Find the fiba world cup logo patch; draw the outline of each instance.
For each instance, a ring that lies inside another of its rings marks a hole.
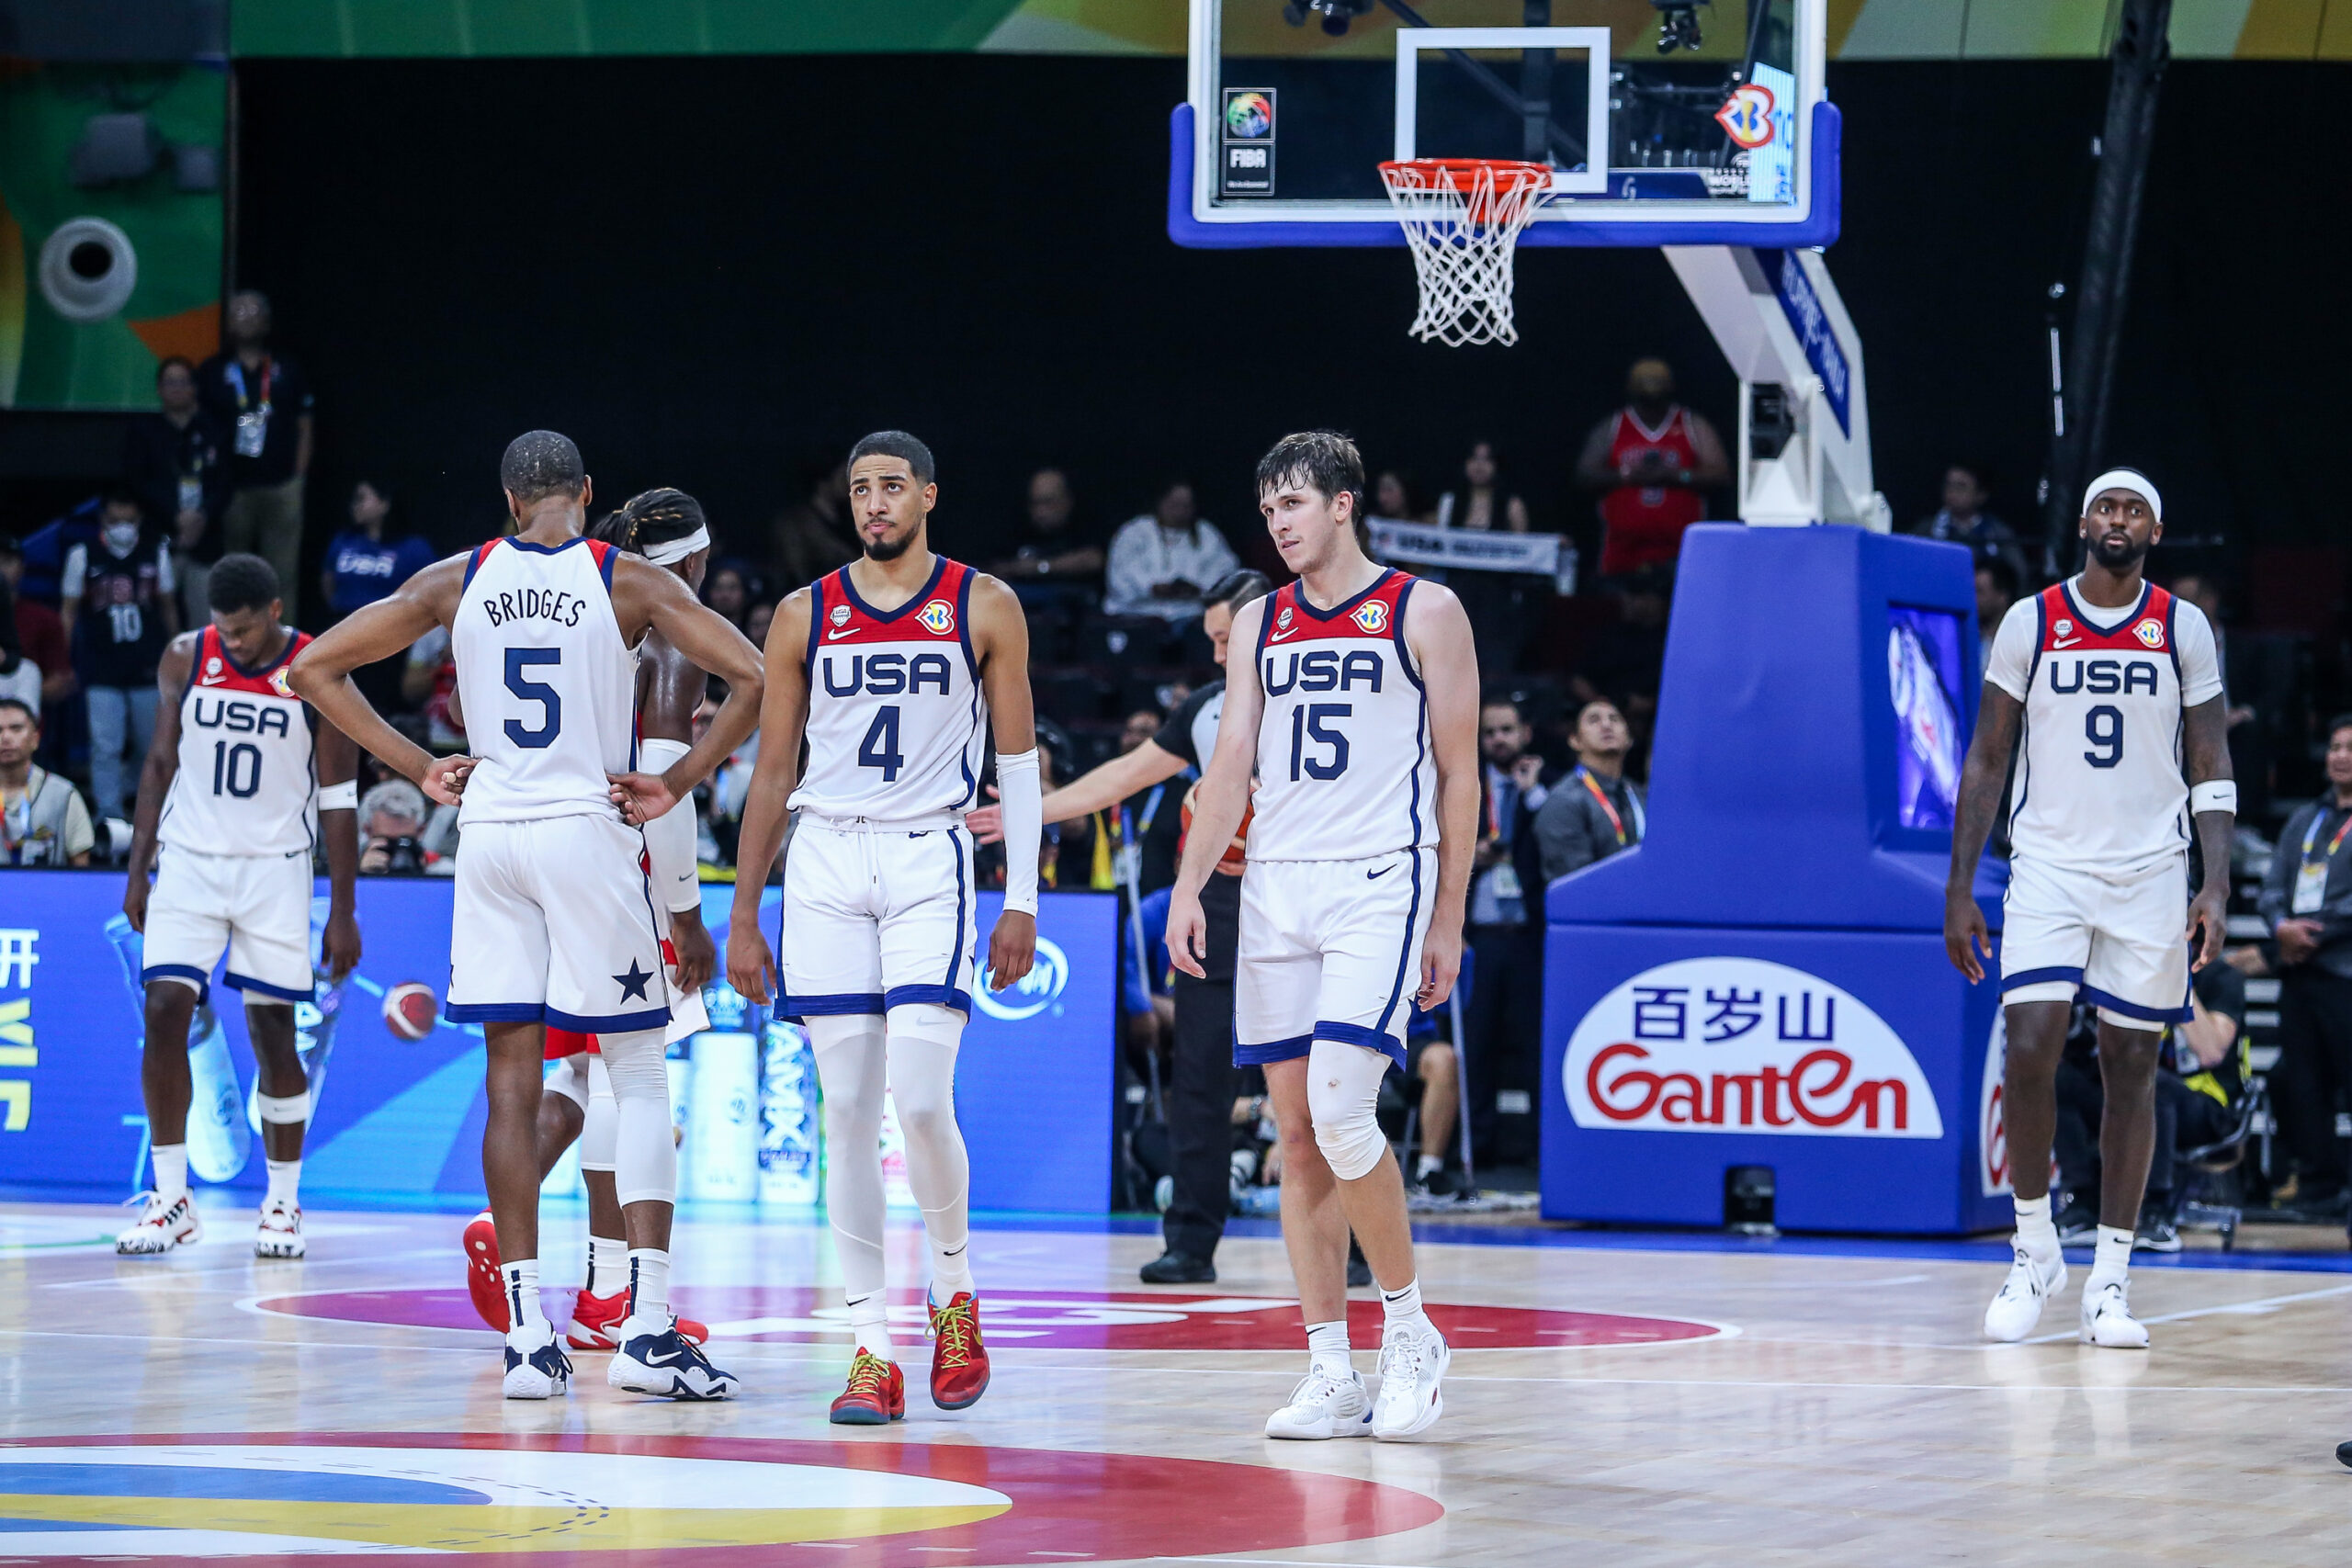
[[[918,623],[935,635],[945,635],[955,628],[955,611],[951,603],[944,599],[934,599],[925,604],[917,616]]]
[[[2134,636],[2144,645],[2152,649],[2161,649],[2164,641],[2164,628],[2160,620],[2152,616],[2138,623],[2133,629]]]
[[[1373,600],[1363,604],[1353,612],[1351,619],[1366,634],[1378,635],[1387,628],[1389,618],[1389,607],[1384,601]]]

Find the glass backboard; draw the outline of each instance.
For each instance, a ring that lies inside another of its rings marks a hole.
[[[1182,243],[1219,247],[1401,243],[1377,171],[1383,159],[1449,157],[1510,158],[1550,164],[1553,194],[1521,244],[1826,244],[1837,236],[1837,112],[1823,96],[1825,0],[1193,0],[1189,98],[1173,116],[1169,219],[1171,236]]]

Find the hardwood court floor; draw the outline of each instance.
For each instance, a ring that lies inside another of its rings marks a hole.
[[[2038,1344],[1985,1347],[1976,1326],[2004,1262],[1997,1247],[1594,1235],[1508,1224],[1434,1228],[1421,1256],[1424,1291],[1455,1347],[1443,1421],[1417,1444],[1273,1444],[1258,1434],[1302,1368],[1281,1245],[1261,1225],[1227,1238],[1216,1286],[1157,1292],[1134,1281],[1154,1235],[983,1224],[973,1247],[996,1364],[989,1395],[958,1416],[934,1411],[922,1387],[928,1346],[903,1337],[910,1418],[885,1431],[827,1425],[847,1359],[821,1223],[695,1216],[678,1235],[679,1302],[717,1326],[716,1358],[745,1379],[741,1401],[709,1407],[634,1400],[604,1385],[602,1356],[582,1353],[570,1399],[537,1406],[500,1399],[494,1340],[465,1305],[454,1215],[311,1213],[307,1261],[261,1264],[246,1254],[252,1214],[210,1203],[206,1244],[162,1260],[118,1260],[103,1243],[120,1210],[0,1205],[1,1561],[325,1559],[388,1551],[489,1550],[514,1562],[837,1565],[1165,1561],[1387,1565],[1491,1564],[2337,1564],[2352,1562],[2352,1476],[2331,1453],[2352,1431],[2352,1261],[2341,1252],[2187,1257],[2135,1270],[2134,1303],[2155,1334],[2147,1354],[2080,1349],[2071,1335],[2084,1258]],[[547,1278],[576,1282],[582,1251],[578,1210],[548,1206]],[[893,1280],[920,1278],[914,1230],[893,1232]],[[1373,1367],[1377,1306],[1359,1303],[1358,1364]]]

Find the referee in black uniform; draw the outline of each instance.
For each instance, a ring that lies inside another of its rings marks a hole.
[[[1234,979],[1241,877],[1235,872],[1213,876],[1201,896],[1208,923],[1205,978],[1174,975],[1175,1019],[1171,1081],[1167,1105],[1175,1195],[1162,1220],[1166,1252],[1140,1270],[1145,1283],[1199,1283],[1215,1281],[1214,1254],[1228,1214],[1233,1088]],[[1188,771],[1204,772],[1214,747],[1226,685],[1221,678],[1199,688],[1176,708],[1153,739],[1046,795],[1043,818],[1049,824],[1085,818]],[[1203,627],[1223,664],[1227,632],[1238,609],[1272,591],[1264,574],[1246,570],[1231,573],[1211,588],[1204,604]],[[1001,833],[994,806],[973,812],[967,819],[978,842],[993,842]]]

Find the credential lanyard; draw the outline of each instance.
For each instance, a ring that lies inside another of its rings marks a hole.
[[[2352,811],[2348,811],[2345,820],[2338,828],[2327,844],[2324,853],[2324,859],[2330,863],[2348,834],[2352,834]],[[2307,867],[2312,861],[2318,832],[2324,812],[2315,813],[2305,836],[2302,847],[2302,862]]]
[[[242,364],[232,360],[225,369],[226,377],[232,378],[241,412],[248,406],[248,395]],[[260,407],[266,411],[271,407],[271,390],[274,373],[274,360],[265,363],[262,371],[259,401]]]
[[[1591,795],[1611,823],[1619,847],[1625,847],[1630,841],[1623,818],[1607,793],[1587,768],[1580,764],[1576,770],[1576,775]],[[1643,825],[1639,808],[1635,806],[1635,833],[1640,833]]]

